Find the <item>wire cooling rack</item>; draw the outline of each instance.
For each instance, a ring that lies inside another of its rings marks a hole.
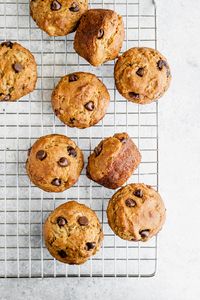
[[[36,90],[16,103],[0,103],[0,277],[58,277],[62,276],[71,277],[147,277],[152,276],[156,273],[157,253],[157,237],[145,243],[126,242],[114,235],[107,224],[106,212],[107,202],[114,192],[98,185],[86,178],[84,169],[79,181],[75,186],[63,193],[57,194],[46,193],[31,185],[25,170],[25,163],[27,155],[27,150],[34,141],[42,135],[53,133],[65,134],[74,139],[84,152],[85,163],[90,152],[103,137],[112,135],[116,132],[122,132],[127,131],[137,144],[142,154],[142,161],[138,170],[128,182],[144,182],[158,188],[158,103],[142,106],[133,104],[122,98],[115,89],[113,77],[113,68],[114,62],[109,62],[98,68],[92,67],[76,54],[73,49],[73,43],[74,33],[64,37],[49,37],[37,27],[29,15],[29,0],[0,0],[0,41],[7,40],[18,41],[33,52],[38,66],[38,78]],[[102,223],[105,236],[102,248],[97,255],[81,266],[71,266],[65,265],[53,259],[45,248],[42,233],[43,222],[49,213],[56,207],[70,198],[90,206],[98,215]],[[101,78],[108,88],[111,96],[111,101],[108,112],[102,122],[92,128],[81,130],[65,127],[54,115],[51,108],[50,100],[53,87],[64,74],[78,70],[93,72]],[[150,0],[91,0],[90,7],[114,9],[122,15],[125,23],[126,35],[122,51],[134,46],[147,46],[156,48],[156,7],[154,1]]]

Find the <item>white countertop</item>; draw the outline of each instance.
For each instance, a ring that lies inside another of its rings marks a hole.
[[[162,232],[159,236],[159,262],[156,277],[145,279],[83,279],[66,278],[60,279],[38,279],[0,280],[0,299],[53,299],[82,300],[89,299],[120,300],[124,297],[128,299],[155,300],[194,300],[200,299],[200,242],[198,237],[200,225],[200,202],[198,191],[200,180],[199,170],[200,162],[200,51],[200,0],[183,0],[169,1],[157,0],[158,4],[158,49],[166,55],[172,67],[173,81],[169,92],[160,102],[159,110],[160,160],[160,191],[165,201],[167,208],[167,222]]]

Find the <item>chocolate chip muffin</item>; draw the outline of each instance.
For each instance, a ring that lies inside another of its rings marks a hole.
[[[104,116],[106,112],[107,108],[109,104],[110,98],[107,88],[105,86],[94,74],[82,72],[76,72],[62,77],[52,94],[52,106],[55,113],[58,118],[65,124],[71,127],[84,128],[92,126],[99,122]]]
[[[137,184],[130,184],[122,188],[116,192],[110,200],[107,208],[107,212],[108,222],[110,226],[114,233],[124,240],[135,241],[146,241],[158,233],[161,229],[165,221],[165,217],[166,213],[165,207],[160,195],[154,189],[148,185],[139,183]]]
[[[52,256],[58,260],[64,263],[71,264],[82,264],[85,262],[100,249],[101,243],[103,239],[103,234],[101,226],[95,212],[88,207],[75,201],[69,201],[69,202],[62,204],[51,213],[45,222],[44,227],[44,238],[46,246]]]
[[[94,66],[98,66],[109,60],[114,60],[118,55],[121,49],[124,37],[124,27],[122,17],[115,12],[111,10],[103,9],[90,9],[82,16],[81,20],[75,35],[74,46],[75,51],[81,56]]]
[[[29,50],[17,43],[13,43],[10,41],[5,41],[0,44],[0,101],[13,101],[17,100],[22,97],[34,90],[37,79],[37,68],[36,63],[34,57]]]
[[[132,174],[138,166],[141,160],[141,155],[138,149],[131,139],[127,133],[119,133],[111,137],[107,138],[100,142],[98,146],[94,150],[94,152],[90,155],[88,159],[87,172],[87,176],[94,181],[106,187],[111,189],[115,189],[123,185]]]
[[[120,94],[128,100],[135,103],[144,104],[150,103],[160,98],[167,90],[169,86],[171,79],[171,75],[169,66],[165,57],[156,50],[149,48],[132,48],[127,51],[121,56],[120,56],[115,65],[114,73],[116,86]]]
[[[40,28],[45,31],[48,35],[53,36],[63,36],[75,31],[81,16],[88,8],[88,0],[32,0],[30,3],[30,13],[33,19]]]
[[[37,186],[45,191],[50,192],[61,192],[69,188],[76,183],[83,168],[84,161],[82,152],[75,143],[69,138],[63,135],[52,134],[50,135],[43,136],[36,141],[28,152],[28,158],[26,163],[26,167],[27,173],[31,181]]]

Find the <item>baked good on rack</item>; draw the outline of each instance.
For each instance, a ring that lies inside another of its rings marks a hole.
[[[45,31],[48,35],[53,36],[63,36],[75,31],[78,24],[79,20],[82,15],[88,8],[88,0],[31,0],[30,5],[30,13],[33,19],[40,28]]]
[[[62,122],[71,127],[84,128],[92,126],[99,122],[103,118],[105,114],[110,101],[110,97],[107,89],[103,82],[98,79],[94,74],[83,72],[76,72],[62,77],[52,94],[52,106],[54,111],[56,115]]]
[[[153,188],[148,185],[138,183],[136,184],[131,184],[127,185],[116,192],[110,200],[107,208],[107,212],[108,222],[110,226],[114,233],[124,240],[135,241],[146,241],[158,233],[161,229],[165,221],[166,212],[164,204],[160,195]]]
[[[109,137],[100,142],[98,146],[94,150],[94,152],[90,155],[88,159],[87,172],[87,176],[94,181],[106,187],[111,189],[115,189],[123,185],[132,174],[138,166],[141,160],[141,155],[138,149],[131,139],[127,133],[116,133],[113,137]]]
[[[142,48],[132,48],[127,51],[121,56],[118,59],[115,65],[114,73],[115,81],[116,86],[120,94],[128,100],[140,104],[146,104],[156,100],[160,98],[167,90],[169,86],[171,79],[171,75],[169,66],[165,57],[155,49],[140,47]]]
[[[91,64],[95,66],[98,66],[109,60],[114,60],[118,55],[121,49],[124,37],[124,28],[123,21],[122,17],[115,12],[111,10],[105,9],[90,9],[82,16],[81,20],[75,35],[74,44],[74,48],[77,53],[84,58]]]
[[[37,66],[34,57],[29,50],[25,48],[21,45],[15,42],[13,43],[10,41],[5,41],[0,44],[0,101],[15,101],[29,93],[33,91],[35,87],[37,79]]]
[[[42,136],[36,141],[28,152],[28,158],[26,163],[26,167],[27,173],[31,181],[37,186],[45,191],[50,192],[61,192],[69,188],[76,183],[78,179],[83,168],[84,161],[82,152],[75,143],[75,142],[66,136],[57,134],[52,134],[50,135]]]
[[[44,238],[46,246],[52,256],[58,260],[64,263],[71,264],[82,264],[85,262],[100,249],[101,243],[103,239],[103,234],[101,226],[99,221],[95,212],[88,207],[75,201],[70,201],[63,204],[56,208],[48,217],[45,222],[44,227]]]

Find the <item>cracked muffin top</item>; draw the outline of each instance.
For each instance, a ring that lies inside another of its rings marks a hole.
[[[100,121],[104,116],[110,101],[110,97],[107,89],[103,82],[98,79],[94,74],[82,72],[78,72],[69,74],[61,78],[61,79],[55,88],[52,94],[52,106],[55,113],[58,118],[65,124],[71,127],[86,128],[94,125]]]
[[[111,189],[115,189],[123,185],[127,180],[131,176],[138,166],[141,160],[141,155],[137,147],[127,133],[117,133],[112,137],[108,137],[101,141],[91,154],[88,159],[87,172],[87,176],[94,181],[106,187]]]
[[[63,36],[75,31],[78,24],[79,20],[82,15],[88,8],[88,0],[31,0],[30,5],[30,13],[33,19],[39,27],[49,35],[52,36]]]
[[[165,57],[155,49],[140,47],[142,48],[132,48],[125,52],[118,59],[115,65],[114,74],[116,87],[121,95],[128,100],[140,104],[146,104],[156,100],[160,98],[167,90],[169,86],[171,79],[171,74],[169,66]]]
[[[100,248],[103,238],[103,234],[101,226],[99,221],[95,212],[88,207],[75,201],[69,201],[69,202],[62,204],[51,213],[46,220],[44,226],[44,238],[46,246],[49,251],[53,257],[60,261],[64,263],[71,264],[81,264],[88,260],[90,256],[94,255]]]
[[[76,183],[78,179],[83,168],[84,161],[83,160],[83,154],[74,141],[67,137],[67,136],[55,134],[43,136],[36,141],[28,152],[28,158],[26,163],[26,167],[27,173],[31,181],[37,186],[45,191],[50,192],[61,192],[69,188]]]
[[[158,192],[155,191],[151,186],[139,183],[135,184],[130,184],[122,188],[116,192],[110,200],[107,208],[107,212],[108,222],[110,226],[114,233],[124,240],[135,241],[146,241],[158,233],[161,229],[165,221],[166,213],[165,207],[163,201]]]
[[[124,38],[124,28],[123,21],[122,17],[115,12],[111,10],[103,9],[90,9],[81,17],[80,24],[76,32],[74,42],[74,48],[77,53],[84,58],[91,64],[95,66],[98,66],[109,60],[114,60],[118,55],[121,49]]]
[[[11,41],[6,41],[0,44],[0,101],[13,101],[17,100],[26,95],[34,90],[36,84],[37,78],[37,66],[34,57],[31,52],[16,42],[12,43]]]

